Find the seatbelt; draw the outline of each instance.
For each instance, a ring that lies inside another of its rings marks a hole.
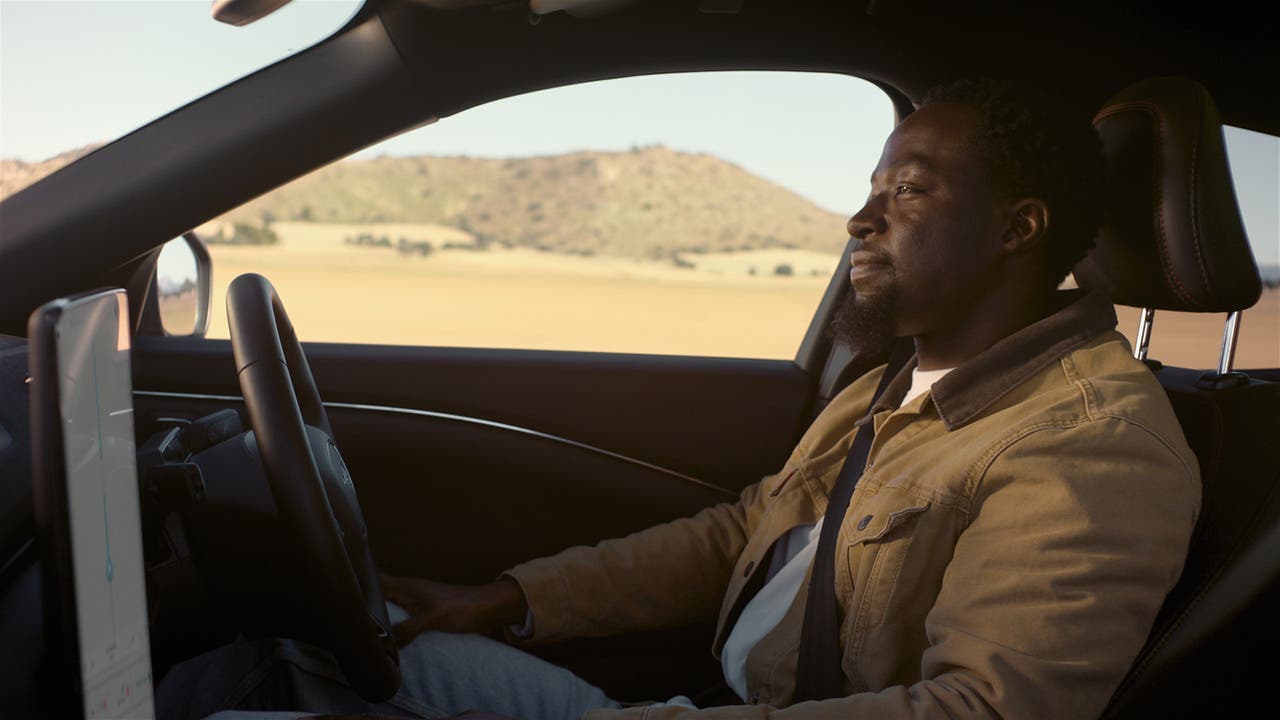
[[[798,658],[797,681],[793,702],[827,699],[842,696],[844,679],[834,583],[835,577],[835,554],[837,537],[854,490],[865,468],[874,436],[874,422],[869,422],[859,429],[830,495],[812,567]],[[896,341],[886,368],[868,409],[874,407],[891,380],[898,375],[914,355],[914,343],[909,339]]]

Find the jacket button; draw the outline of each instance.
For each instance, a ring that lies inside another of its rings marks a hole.
[[[750,561],[747,565],[744,570],[743,576],[749,578],[755,566],[755,561]]]
[[[858,524],[856,529],[860,531],[865,529],[874,516],[869,514],[860,520]]]

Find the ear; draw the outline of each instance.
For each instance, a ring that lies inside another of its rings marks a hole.
[[[1046,204],[1038,198],[1024,198],[1008,205],[1008,224],[1002,243],[1006,253],[1015,254],[1040,244],[1046,236],[1050,222],[1049,211]]]

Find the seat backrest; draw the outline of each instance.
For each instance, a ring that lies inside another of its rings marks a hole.
[[[1202,488],[1201,511],[1180,580],[1165,601],[1146,644],[1105,710],[1104,718],[1237,716],[1256,698],[1246,689],[1273,673],[1260,652],[1276,641],[1277,620],[1269,608],[1280,592],[1280,386],[1234,373],[1202,372],[1153,364],[1200,465]],[[1205,88],[1186,78],[1156,78],[1128,87],[1109,100],[1095,118],[1107,160],[1109,208],[1095,251],[1074,270],[1079,285],[1105,289],[1118,303],[1153,309],[1201,312],[1234,312],[1251,307],[1261,294],[1261,282],[1235,201],[1218,112]]]
[[[1146,645],[1113,698],[1104,718],[1188,717],[1244,717],[1258,687],[1273,675],[1275,663],[1266,661],[1280,636],[1275,607],[1280,598],[1280,442],[1280,384],[1252,381],[1225,389],[1206,388],[1199,371],[1167,367],[1157,372],[1200,463],[1203,490],[1200,515],[1181,579],[1167,598]]]

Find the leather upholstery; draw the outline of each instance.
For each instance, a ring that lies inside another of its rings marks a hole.
[[[1094,123],[1102,139],[1107,166],[1107,216],[1093,252],[1074,268],[1076,280],[1083,287],[1104,288],[1115,302],[1130,306],[1179,311],[1226,312],[1248,308],[1260,298],[1261,283],[1236,202],[1219,115],[1212,99],[1202,85],[1187,78],[1166,77],[1137,82],[1114,95],[1095,116]]]
[[[1199,371],[1165,367],[1157,373],[1201,466],[1202,509],[1180,580],[1165,601],[1147,643],[1102,718],[1245,717],[1247,704],[1258,700],[1256,691],[1273,681],[1274,667],[1262,658],[1273,652],[1280,621],[1272,602],[1280,597],[1280,562],[1275,554],[1280,531],[1280,460],[1270,449],[1280,434],[1280,384],[1254,380],[1227,390],[1205,389]]]

